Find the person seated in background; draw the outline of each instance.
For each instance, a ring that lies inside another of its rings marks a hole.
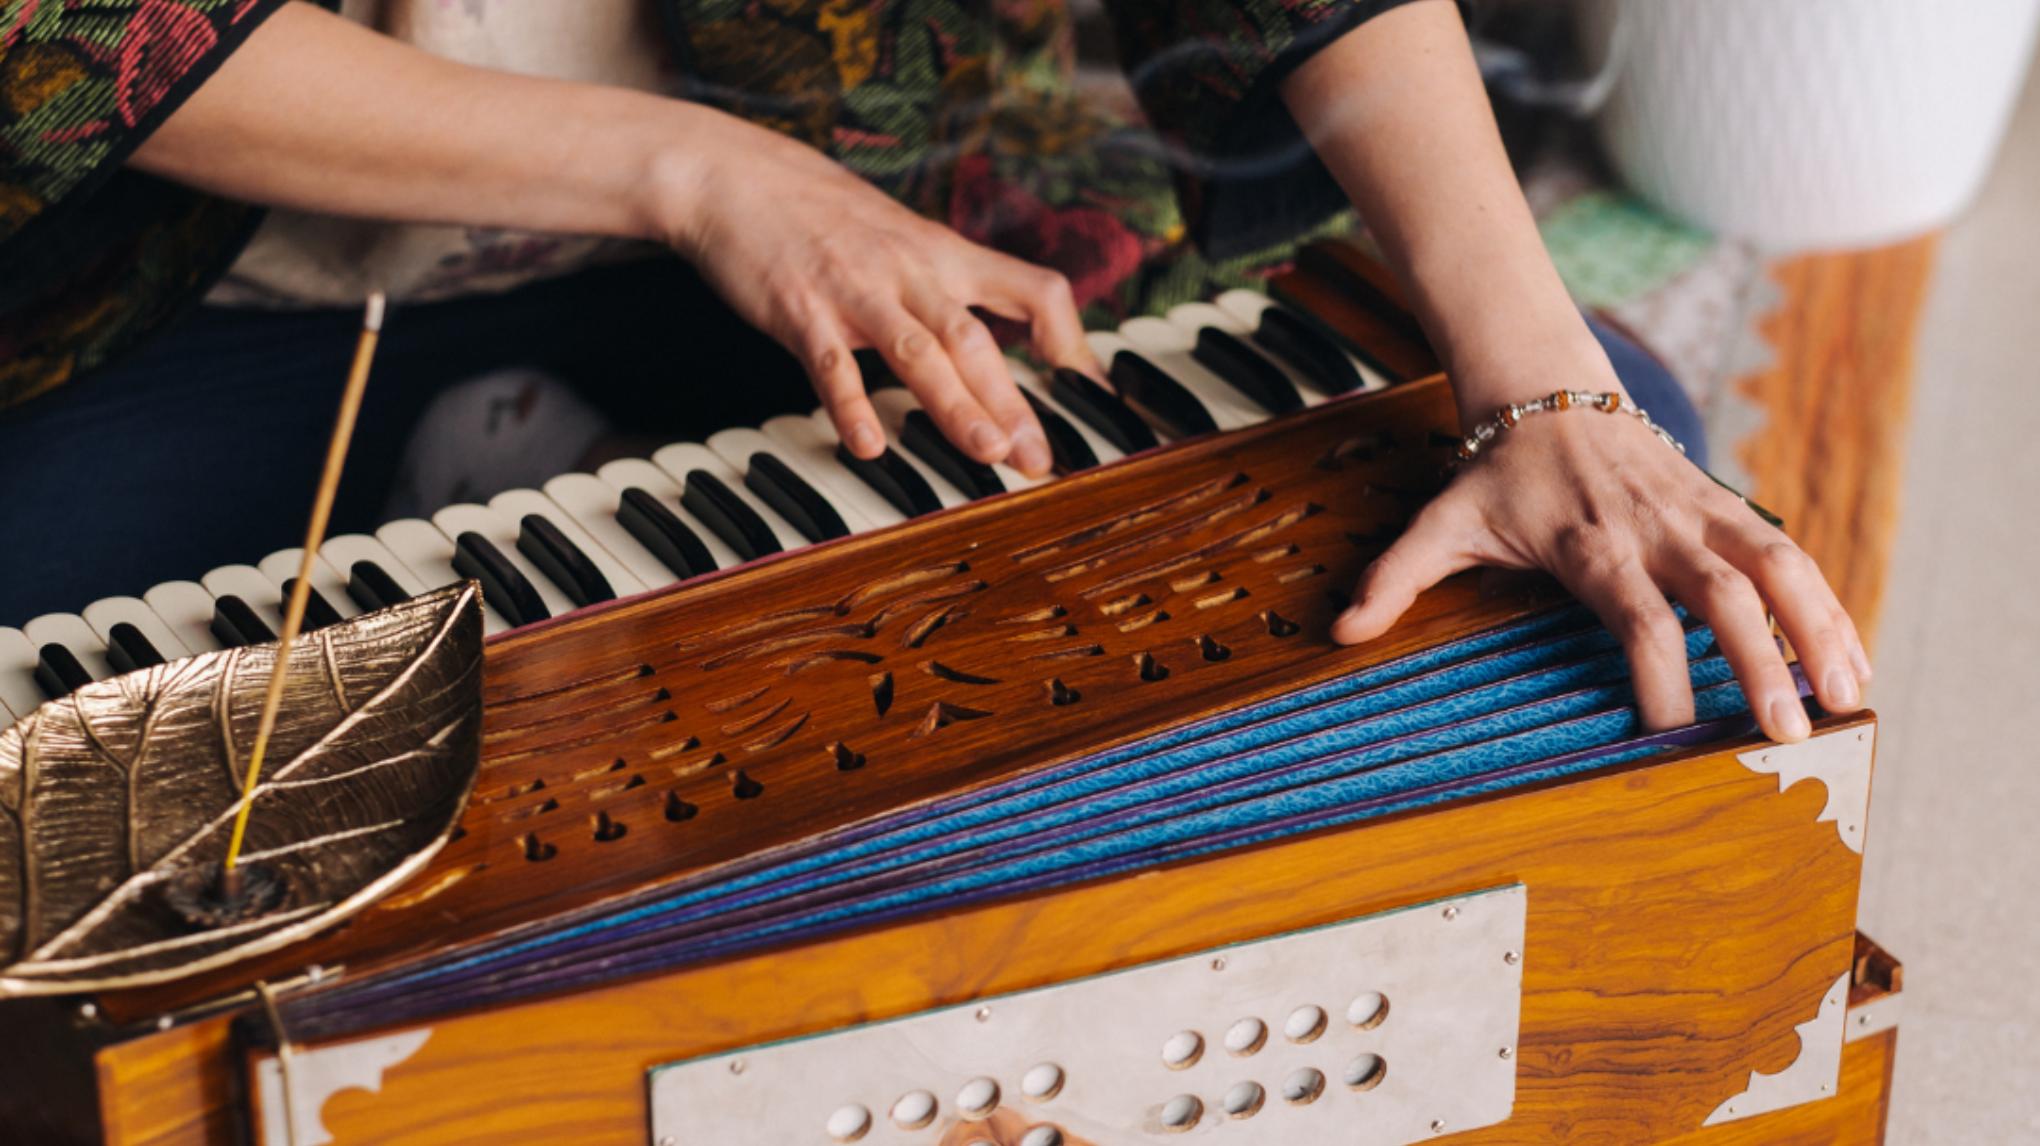
[[[849,450],[869,458],[884,445],[856,352],[875,353],[965,453],[1039,474],[1051,464],[1045,438],[1003,363],[1001,334],[1042,362],[1097,373],[1082,328],[1262,279],[1303,239],[1357,210],[1402,281],[1449,372],[1463,425],[1562,389],[1623,394],[1699,449],[1691,408],[1661,369],[1581,316],[1551,266],[1501,146],[1457,8],[1446,0],[1113,0],[1112,31],[1147,124],[1133,127],[1075,97],[1067,13],[1059,0],[580,0],[573,4],[345,0],[337,14],[302,0],[178,0],[102,5],[13,2],[0,41],[0,532],[8,549],[0,616],[8,624],[295,543],[363,294],[380,287],[403,305],[386,334],[334,529],[372,528],[400,485],[419,509],[575,468],[613,427],[680,437],[793,409],[811,386]],[[1529,419],[1467,465],[1367,572],[1330,635],[1347,644],[1379,637],[1428,585],[1474,565],[1548,570],[1622,638],[1649,726],[1685,724],[1694,711],[1673,597],[1711,623],[1767,734],[1793,741],[1810,728],[1766,614],[1774,611],[1828,710],[1856,710],[1870,669],[1852,623],[1810,558],[1637,420],[1580,414]],[[453,384],[509,368],[523,371],[459,396]],[[428,406],[442,433],[403,446]]]

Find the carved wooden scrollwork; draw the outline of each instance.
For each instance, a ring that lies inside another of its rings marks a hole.
[[[370,967],[767,850],[949,791],[1063,759],[1463,633],[1521,611],[1522,601],[1478,601],[1464,582],[1428,594],[1393,636],[1366,649],[1337,649],[1325,634],[1357,575],[1444,478],[1452,409],[1441,382],[1314,408],[1250,431],[1195,443],[887,530],[789,555],[514,635],[490,647],[482,774],[461,834],[424,874],[341,936],[294,952],[294,961]]]

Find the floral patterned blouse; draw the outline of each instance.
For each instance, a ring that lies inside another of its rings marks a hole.
[[[970,238],[1065,272],[1092,320],[1107,321],[1265,274],[1301,236],[1337,217],[1344,201],[1278,100],[1277,82],[1318,47],[1402,0],[1106,0],[1114,40],[1140,111],[1089,98],[1073,80],[1075,51],[1066,0],[654,0],[681,95],[746,117],[816,146],[922,214],[946,221]],[[20,403],[105,363],[200,300],[242,253],[264,213],[124,168],[124,160],[283,0],[0,0],[0,407]],[[499,250],[439,274],[432,294],[506,285]],[[520,274],[558,273],[544,251],[593,249],[498,236],[527,255]]]

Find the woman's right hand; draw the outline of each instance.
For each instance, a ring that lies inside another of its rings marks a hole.
[[[879,353],[952,442],[980,462],[1005,462],[1033,477],[1047,472],[1052,461],[1044,433],[1018,388],[988,327],[971,312],[975,308],[1029,324],[1034,352],[1051,364],[1096,373],[1068,282],[1061,274],[975,245],[947,227],[916,215],[826,156],[796,140],[702,108],[702,130],[681,141],[684,150],[658,168],[653,180],[665,239],[697,268],[739,315],[781,343],[803,363],[843,442],[859,457],[877,457],[886,440],[851,352],[869,347]]]

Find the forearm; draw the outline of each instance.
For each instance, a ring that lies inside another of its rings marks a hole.
[[[223,195],[269,205],[356,217],[518,228],[551,232],[670,239],[691,172],[687,148],[712,146],[704,137],[723,129],[718,112],[634,91],[530,77],[466,66],[427,54],[307,4],[293,3],[272,17],[139,148],[130,162],[145,171]]]
[[[1498,406],[1568,386],[1610,390],[1618,384],[1551,264],[1508,162],[1456,6],[1443,0],[1430,0],[1385,13],[1317,53],[1285,81],[1282,95],[1307,136],[1358,208],[1409,291],[1452,376],[1463,413],[1484,416]]]

